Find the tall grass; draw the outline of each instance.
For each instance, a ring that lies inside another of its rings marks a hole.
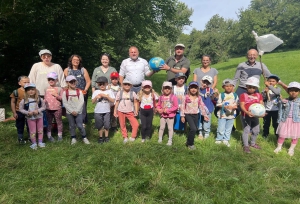
[[[260,135],[257,142],[262,146],[262,150],[253,150],[251,154],[243,154],[241,143],[241,132],[233,132],[230,147],[214,144],[217,124],[216,120],[213,116],[212,133],[206,141],[196,141],[196,151],[189,151],[184,145],[186,139],[184,134],[175,134],[172,147],[166,146],[167,138],[166,132],[162,145],[157,143],[158,135],[159,117],[155,116],[153,127],[154,133],[152,139],[142,144],[140,138],[132,143],[123,144],[120,132],[114,134],[110,133],[111,141],[102,145],[97,144],[97,132],[94,128],[93,111],[93,105],[89,103],[89,114],[90,122],[86,128],[91,145],[86,145],[80,142],[71,147],[70,142],[67,121],[64,117],[64,140],[59,143],[50,143],[46,141],[46,148],[35,151],[31,150],[28,145],[20,146],[17,142],[17,137],[14,122],[0,123],[0,154],[1,158],[0,203],[7,203],[300,203],[300,189],[299,148],[296,147],[295,155],[291,157],[284,151],[291,145],[289,140],[284,145],[284,150],[278,155],[272,153],[277,143],[272,130],[269,139],[263,140]],[[299,51],[263,55],[263,62],[268,66],[272,73],[279,75],[284,82],[297,81],[300,51]],[[219,84],[224,79],[233,77],[237,64],[246,58],[237,58],[225,63],[213,65],[219,70]],[[152,77],[155,89],[160,91],[162,82],[166,78],[165,73],[161,72]],[[7,105],[8,116],[12,115]],[[200,66],[195,64],[193,68]]]

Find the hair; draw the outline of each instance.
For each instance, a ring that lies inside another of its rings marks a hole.
[[[138,48],[135,46],[130,46],[128,51],[130,52],[130,49],[134,48],[135,49],[139,52]]]
[[[35,89],[36,93],[35,91],[34,100],[37,102],[35,103],[39,103],[40,98],[39,95],[39,91],[34,87],[29,87],[25,89],[24,102],[24,103],[28,103],[29,102],[28,98],[29,100],[29,96],[27,92],[29,89]]]
[[[187,91],[187,95],[191,96],[189,95],[191,95],[190,92],[190,86],[189,86]],[[199,96],[200,94],[199,87],[198,87],[196,95]]]
[[[111,58],[109,53],[103,53],[100,57],[100,62],[103,56],[104,56],[108,57],[109,63],[111,59]]]
[[[143,87],[137,94],[137,98],[140,102],[141,101],[144,94]],[[159,94],[151,87],[150,93],[153,95],[154,94],[158,95],[159,97]]]
[[[18,77],[18,82],[19,82],[23,79],[28,79],[30,77],[23,75],[22,75]]]
[[[78,54],[74,54],[69,58],[68,63],[68,68],[73,69],[72,60],[75,56],[76,57],[79,58],[79,62],[78,69],[81,69],[83,67],[82,60],[81,56],[77,55]]]
[[[204,57],[208,57],[211,62],[212,60],[212,59],[210,55],[205,55],[207,54],[203,55],[202,55],[201,59],[202,61]]]

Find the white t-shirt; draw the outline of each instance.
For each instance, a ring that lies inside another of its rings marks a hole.
[[[113,104],[114,103],[109,102],[109,100],[105,98],[102,98],[98,100],[94,110],[95,113],[106,113],[110,112],[110,109]],[[98,94],[102,93],[107,95],[111,98],[115,99],[115,97],[114,93],[110,90],[101,91],[103,90],[95,90],[92,96],[92,101]]]
[[[153,97],[151,92],[148,98],[147,98],[143,95],[141,99],[140,107],[144,109],[146,108],[147,109],[145,106],[149,106],[149,108],[153,108]],[[156,102],[158,100],[159,96],[155,94],[154,99],[155,97]]]
[[[176,84],[173,89],[174,91],[174,93],[173,93],[178,99],[178,110],[180,109],[182,102],[184,98],[185,92],[185,85],[181,86],[183,87],[178,87]]]

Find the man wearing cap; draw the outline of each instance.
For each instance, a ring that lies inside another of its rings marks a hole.
[[[129,49],[129,58],[126,59],[122,61],[120,68],[119,77],[120,84],[122,85],[125,77],[128,80],[132,83],[132,87],[131,90],[132,90],[136,93],[141,89],[141,85],[144,80],[145,80],[145,76],[149,77],[153,75],[155,72],[150,70],[149,66],[147,61],[139,56],[139,52],[137,47],[133,46],[132,45]]]
[[[66,86],[66,84],[63,71],[60,65],[51,62],[52,57],[52,53],[49,50],[45,49],[39,52],[40,57],[42,61],[34,64],[31,69],[28,77],[29,77],[31,83],[35,83],[38,90],[40,96],[44,97],[45,93],[45,89],[48,87],[47,74],[51,72],[53,72],[57,73],[58,77],[58,84],[61,88]]]
[[[175,54],[174,56],[170,56],[166,61],[166,62],[161,68],[161,70],[166,70],[167,72],[167,80],[173,83],[171,84],[173,85],[177,84],[176,83],[175,78],[176,73],[182,72],[182,73],[186,74],[190,68],[190,62],[184,55],[183,56],[185,47],[184,44],[176,44],[175,49]]]
[[[270,71],[268,69],[265,64],[262,64],[263,68],[263,73],[262,71],[260,62],[257,62],[256,59],[258,56],[258,51],[254,49],[250,49],[247,53],[247,61],[239,64],[237,67],[234,78],[235,87],[237,87],[237,83],[239,80],[239,84],[237,89],[235,90],[239,97],[242,93],[246,93],[247,91],[245,83],[249,77],[254,77],[258,79],[259,80],[260,79],[260,75],[264,74],[264,77],[267,77],[271,75]]]

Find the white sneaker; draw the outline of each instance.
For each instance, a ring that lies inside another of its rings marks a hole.
[[[292,156],[294,155],[294,149],[289,149],[288,152],[289,155]]]
[[[135,141],[135,138],[131,137],[129,139],[130,143],[131,142]]]
[[[36,143],[31,145],[30,144],[30,148],[34,149],[32,150],[37,150],[37,144]]]
[[[83,138],[83,142],[86,144],[90,144],[89,140],[87,138]]]
[[[274,153],[278,154],[281,150],[280,146],[279,148],[278,146],[274,151]]]
[[[45,147],[45,143],[40,142],[39,144],[38,142],[38,147],[43,148]]]
[[[145,143],[145,139],[142,139],[141,142],[144,143]]]
[[[223,143],[224,144],[228,147],[230,147],[230,143],[226,140],[224,140]]]
[[[221,144],[223,142],[221,141],[215,141],[215,144]]]
[[[77,142],[76,138],[72,138],[71,143],[71,145],[76,144],[74,143],[78,143]]]
[[[123,142],[124,144],[128,142],[128,138],[126,138],[128,137],[124,138]]]
[[[172,146],[172,141],[170,139],[167,144],[167,146]]]

